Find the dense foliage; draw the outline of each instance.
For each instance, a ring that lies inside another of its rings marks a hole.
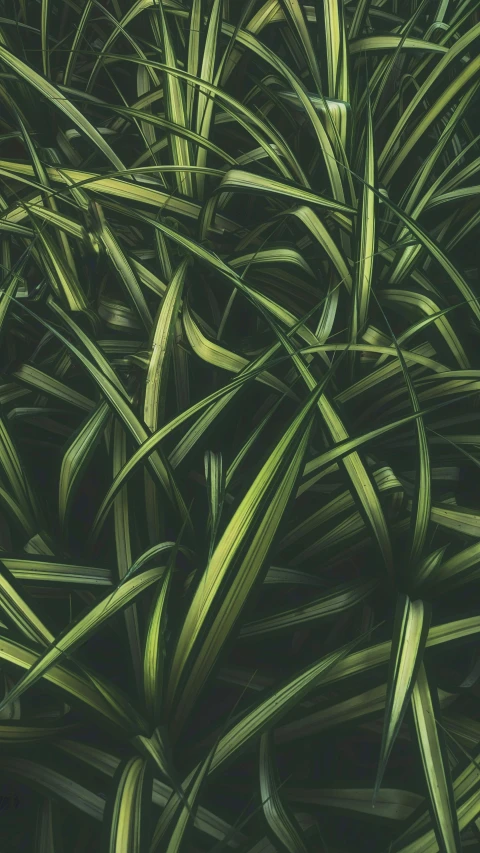
[[[4,0],[0,4],[0,653],[0,846],[2,853],[225,853],[348,853],[351,849],[397,853],[455,853],[480,841],[480,650],[479,343],[480,3],[476,0],[155,0]]]

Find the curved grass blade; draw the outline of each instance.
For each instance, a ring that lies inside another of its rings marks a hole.
[[[117,694],[113,700],[115,692],[112,685],[98,677],[94,677],[92,672],[84,667],[81,675],[76,675],[63,666],[54,665],[44,673],[45,680],[63,691],[68,697],[69,701],[79,702],[92,711],[98,721],[102,722],[105,727],[124,734],[142,726],[141,720],[131,706],[126,704],[124,698],[121,703]],[[0,647],[0,658],[15,665],[27,670],[33,667],[39,659],[38,652],[16,642],[7,639],[3,635]]]
[[[17,379],[41,391],[46,394],[51,395],[69,404],[77,407],[85,411],[89,412],[94,408],[95,402],[71,388],[66,384],[42,371],[30,364],[25,363],[20,366],[10,374]]]
[[[144,409],[144,418],[145,422],[152,432],[157,429],[159,417],[163,421],[166,392],[166,383],[168,376],[168,371],[172,350],[173,336],[189,261],[185,258],[177,268],[162,302],[154,328],[152,344],[152,354],[150,359],[147,373]]]
[[[183,323],[187,338],[196,355],[215,367],[237,373],[248,367],[251,363],[245,358],[230,351],[209,339],[204,335],[195,319],[194,313],[187,303],[184,308],[182,315]],[[266,371],[255,379],[289,396],[293,395],[291,389],[283,382],[270,373]]]
[[[39,517],[39,513],[36,500],[8,426],[4,419],[0,417],[0,466],[9,484],[13,497],[20,509],[28,527],[34,528]]]
[[[164,72],[166,112],[169,119],[180,126],[185,126],[186,122],[184,90],[181,79],[176,75],[170,74],[167,67]],[[177,64],[174,46],[166,16],[162,4],[158,6],[163,52],[166,66],[176,68]],[[170,140],[173,162],[179,166],[191,166],[191,155],[189,142],[176,135],[172,134]],[[187,196],[193,196],[192,175],[188,172],[177,172],[177,188],[180,193]]]
[[[153,723],[158,723],[163,709],[163,687],[166,652],[165,636],[167,615],[167,601],[171,581],[173,560],[171,556],[170,566],[159,583],[151,607],[146,636],[143,663],[143,687],[145,703],[149,717]],[[172,553],[174,558],[176,549]]]
[[[207,776],[211,763],[213,749],[203,763],[192,776],[191,784],[188,787],[185,801],[181,807],[166,849],[166,853],[179,853],[181,848],[186,831],[189,825],[194,822],[196,812],[198,808],[198,798]],[[150,849],[150,853],[155,853],[159,850],[156,844],[157,833],[159,827],[157,827],[153,837]]]
[[[225,479],[223,471],[223,462],[221,453],[214,453],[207,451],[204,456],[205,478],[207,484],[209,508],[208,525],[210,536],[210,543],[209,547],[208,560],[211,559],[216,542],[219,524],[225,497]]]
[[[279,789],[278,773],[274,761],[272,732],[265,732],[260,739],[259,769],[260,785],[260,791],[265,818],[272,831],[281,844],[290,853],[308,853],[308,849],[303,839],[301,830],[292,814],[290,814],[282,800]]]
[[[319,392],[314,392],[299,414],[294,420],[264,466],[242,501],[220,540],[209,562],[184,621],[173,659],[168,686],[167,703],[170,713],[175,709],[174,727],[177,731],[189,713],[225,642],[232,630],[261,571],[300,471],[311,425],[311,409]],[[229,582],[228,592],[220,597],[219,590],[227,578]],[[189,664],[190,670],[185,681],[186,669]],[[180,696],[181,681],[185,682]],[[244,552],[240,560],[240,545]],[[232,575],[234,564],[237,571]]]
[[[28,641],[40,646],[46,646],[53,642],[54,636],[44,624],[24,598],[21,588],[17,581],[9,577],[8,569],[2,568],[0,572],[0,606],[3,613],[18,631],[26,637]],[[6,695],[3,701],[7,704]]]
[[[441,844],[448,853],[457,853],[461,848],[458,820],[446,752],[442,742],[442,733],[437,727],[432,697],[423,662],[420,667],[412,694],[412,704],[416,731],[436,829]]]
[[[215,746],[211,763],[208,771],[209,775],[215,773],[225,764],[231,761],[256,738],[273,725],[293,708],[318,684],[322,677],[352,649],[358,641],[358,639],[326,656],[293,678],[248,712],[223,735]],[[177,801],[173,795],[169,804],[170,808],[175,808]],[[187,783],[191,780],[194,774],[203,765],[198,765],[188,778]]]
[[[448,49],[444,46],[436,43],[410,37],[405,38],[395,35],[383,35],[379,36],[365,36],[349,43],[349,53],[354,55],[366,51],[378,51],[395,50],[401,45],[402,50],[425,50],[445,54]],[[365,0],[362,0],[361,6],[365,7]]]
[[[273,726],[305,697],[313,689],[325,678],[329,671],[345,657],[359,641],[358,637],[355,641],[325,656],[288,681],[281,687],[276,690],[267,698],[261,701],[238,721],[232,727],[219,741],[212,762],[211,773],[217,772],[227,762],[231,761],[254,739]]]
[[[111,260],[119,279],[123,284],[126,291],[145,329],[149,331],[152,326],[152,320],[148,306],[136,276],[106,220],[101,207],[98,203],[92,201],[91,211],[95,219],[95,232],[98,238],[102,242],[106,252]]]
[[[60,816],[57,805],[49,797],[45,797],[42,802],[39,808],[35,830],[35,853],[63,853],[64,850],[62,836],[60,830]]]
[[[75,492],[75,488],[79,485],[79,481],[93,455],[96,448],[108,423],[110,412],[110,408],[107,402],[103,400],[77,433],[73,435],[64,452],[61,466],[59,482],[59,518],[61,525],[65,526]]]
[[[339,275],[341,281],[344,282],[349,293],[352,287],[352,275],[348,266],[347,261],[341,249],[335,242],[332,236],[315,211],[306,205],[301,206],[288,212],[293,216],[298,218],[327,253],[331,259]]]
[[[71,48],[68,54],[63,80],[63,85],[68,86],[75,69],[76,63],[79,56],[79,46],[83,37],[93,5],[92,0],[86,0],[82,15],[78,25],[75,29],[74,36]]]
[[[114,410],[125,424],[137,442],[142,443],[147,439],[147,432],[137,418],[128,402],[120,393],[107,376],[99,371],[95,365],[80,352],[77,348],[46,321],[42,318],[41,323],[64,344],[77,358],[96,382]],[[168,495],[178,507],[182,516],[186,519],[188,515],[185,505],[176,485],[159,454],[156,452],[149,457],[149,463],[155,475]],[[24,306],[27,312],[32,313]]]
[[[317,620],[330,617],[356,605],[367,597],[376,587],[375,581],[365,583],[351,583],[340,589],[300,607],[291,609],[251,622],[247,622],[240,631],[239,636],[246,638],[278,631],[292,631]],[[291,580],[295,578],[294,569],[292,573]]]
[[[340,787],[338,788],[285,788],[285,796],[289,801],[301,804],[311,804],[330,809],[337,809],[348,812],[360,813],[366,816],[384,818],[401,822],[408,819],[424,801],[422,797],[417,794],[407,790],[383,788],[375,802],[375,809],[372,814],[372,789],[362,787],[356,788]]]
[[[225,387],[205,398],[177,417],[164,427],[159,429],[137,449],[111,486],[102,503],[93,525],[92,539],[96,536],[116,495],[127,479],[143,461],[168,434],[187,420],[194,414],[201,410],[214,401],[224,396],[233,394],[237,382],[239,386],[250,379],[250,375],[246,373]],[[411,423],[420,413],[407,416],[374,430],[369,431],[353,439],[346,439],[334,447],[307,463],[304,470],[304,475],[308,475],[322,467],[327,467],[333,460],[342,458],[363,444],[373,440],[377,437]],[[429,410],[423,410],[422,415],[426,414]]]
[[[298,0],[281,0],[281,4],[285,9],[285,15],[287,19],[290,18],[299,38],[312,77],[319,93],[322,91],[321,77],[317,55],[311,40],[305,16],[304,10]]]
[[[114,508],[114,533],[118,575],[121,581],[125,582],[125,578],[132,563],[130,511],[128,490],[124,489],[115,499]],[[142,676],[140,631],[136,604],[133,604],[125,610],[124,615],[134,675],[138,692],[141,694]],[[113,433],[113,477],[123,467],[126,461],[126,433],[121,422],[117,419],[114,424]]]
[[[284,537],[278,545],[283,550],[288,548],[300,539],[304,538],[321,526],[356,504],[350,490],[342,492],[314,513],[307,517]],[[386,466],[373,471],[373,479],[379,492],[403,491],[402,485],[391,469]]]
[[[147,853],[149,824],[148,818],[151,806],[153,780],[146,759],[135,757],[123,761],[116,772],[113,784],[115,791],[115,797],[111,809],[111,815],[106,811],[104,821],[109,828],[108,842],[105,849],[110,853]]]
[[[2,554],[0,560],[13,577],[23,581],[32,581],[39,584],[45,583],[81,585],[95,585],[110,586],[112,582],[112,574],[109,569],[70,564],[61,562],[52,562],[36,557],[20,558],[7,556]]]
[[[365,327],[367,319],[373,276],[374,263],[376,250],[376,209],[378,204],[376,195],[368,188],[376,184],[376,166],[372,117],[370,105],[368,100],[367,110],[364,177],[363,190],[356,221],[358,234],[356,242],[357,253],[353,281],[353,302],[351,316],[351,327],[350,338],[353,344],[358,343],[358,335]]]
[[[226,192],[272,193],[292,199],[306,202],[344,213],[354,213],[353,209],[342,202],[324,197],[305,189],[286,184],[273,179],[253,174],[245,171],[232,169],[227,172],[216,191],[217,193]]]
[[[389,533],[384,514],[370,477],[358,453],[354,451],[352,454],[343,456],[343,463],[368,521],[371,526],[383,557],[387,571],[391,575],[393,568],[393,556]],[[337,449],[340,442],[348,441],[348,434],[339,416],[323,392],[317,404],[323,419]],[[301,356],[297,355],[291,342],[274,322],[270,320],[276,334],[289,354],[309,390],[316,386],[315,380]]]
[[[4,46],[0,43],[0,60],[24,81],[47,99],[50,104],[58,109],[66,115],[104,155],[117,170],[121,170],[125,168],[122,162],[101,135],[82,114],[61,92],[58,88],[13,54]]]
[[[47,766],[23,757],[11,757],[1,756],[0,765],[3,771],[40,791],[44,795],[53,795],[66,802],[75,809],[97,821],[102,821],[105,805],[105,799],[74,780]]]
[[[333,670],[329,670],[328,674],[321,681],[322,686],[335,683],[371,670],[388,662],[391,654],[391,641],[386,641],[347,656],[344,660],[340,660]],[[440,645],[473,636],[480,632],[480,618],[475,616],[430,627],[426,643],[427,649]]]
[[[76,741],[60,738],[54,746],[70,758],[74,758],[101,773],[112,778],[121,760],[110,753],[87,744]],[[195,828],[213,838],[222,839],[233,829],[228,824],[216,815],[199,805],[194,821]],[[152,800],[154,805],[164,809],[172,795],[172,789],[169,785],[154,777],[153,783]],[[234,831],[228,843],[229,847],[238,848],[246,839],[242,833]]]
[[[409,532],[409,564],[410,574],[414,572],[419,561],[423,555],[431,512],[431,469],[427,435],[423,418],[419,417],[415,421],[415,427],[418,445],[418,457],[412,513],[414,523]],[[421,411],[418,397],[402,352],[387,318],[383,315],[395,346],[414,413],[417,414]]]
[[[389,757],[407,709],[421,662],[428,634],[430,618],[429,607],[422,600],[411,601],[407,595],[400,594],[397,599],[390,663],[386,705],[379,762],[373,795],[373,804],[378,796]]]
[[[72,625],[68,626],[55,640],[51,639],[49,647],[44,651],[25,676],[21,678],[10,692],[0,703],[0,712],[11,701],[21,695],[49,670],[63,655],[71,653],[76,648],[83,643],[109,618],[126,607],[143,591],[148,588],[160,578],[164,570],[160,568],[154,568],[146,571],[119,584],[113,593],[109,594],[106,600],[100,602]]]

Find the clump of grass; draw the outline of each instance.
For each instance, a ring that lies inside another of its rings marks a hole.
[[[366,850],[400,853],[453,853],[478,842],[479,669],[478,661],[480,536],[478,422],[480,304],[478,300],[479,15],[477,2],[241,0],[3,0],[0,21],[0,365],[0,658],[4,689],[0,703],[0,769],[6,804],[0,827],[1,851],[143,853],[256,853]]]

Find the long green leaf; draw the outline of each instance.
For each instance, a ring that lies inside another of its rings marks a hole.
[[[458,851],[461,846],[459,834],[458,820],[448,766],[446,760],[445,749],[441,745],[442,733],[438,731],[431,693],[423,663],[418,672],[412,695],[412,704],[418,741],[435,824],[440,840],[446,851]]]
[[[428,632],[430,617],[428,607],[421,600],[411,601],[407,595],[400,595],[397,601],[392,648],[385,715],[383,727],[381,751],[374,791],[374,802],[378,794],[389,757],[402,722],[415,684],[417,674],[421,663]]]

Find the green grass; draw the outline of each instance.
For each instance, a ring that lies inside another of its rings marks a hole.
[[[455,853],[480,846],[480,490],[480,262],[480,2],[474,0],[189,0],[4,0],[0,4],[0,670],[0,848],[3,853],[211,853]]]

